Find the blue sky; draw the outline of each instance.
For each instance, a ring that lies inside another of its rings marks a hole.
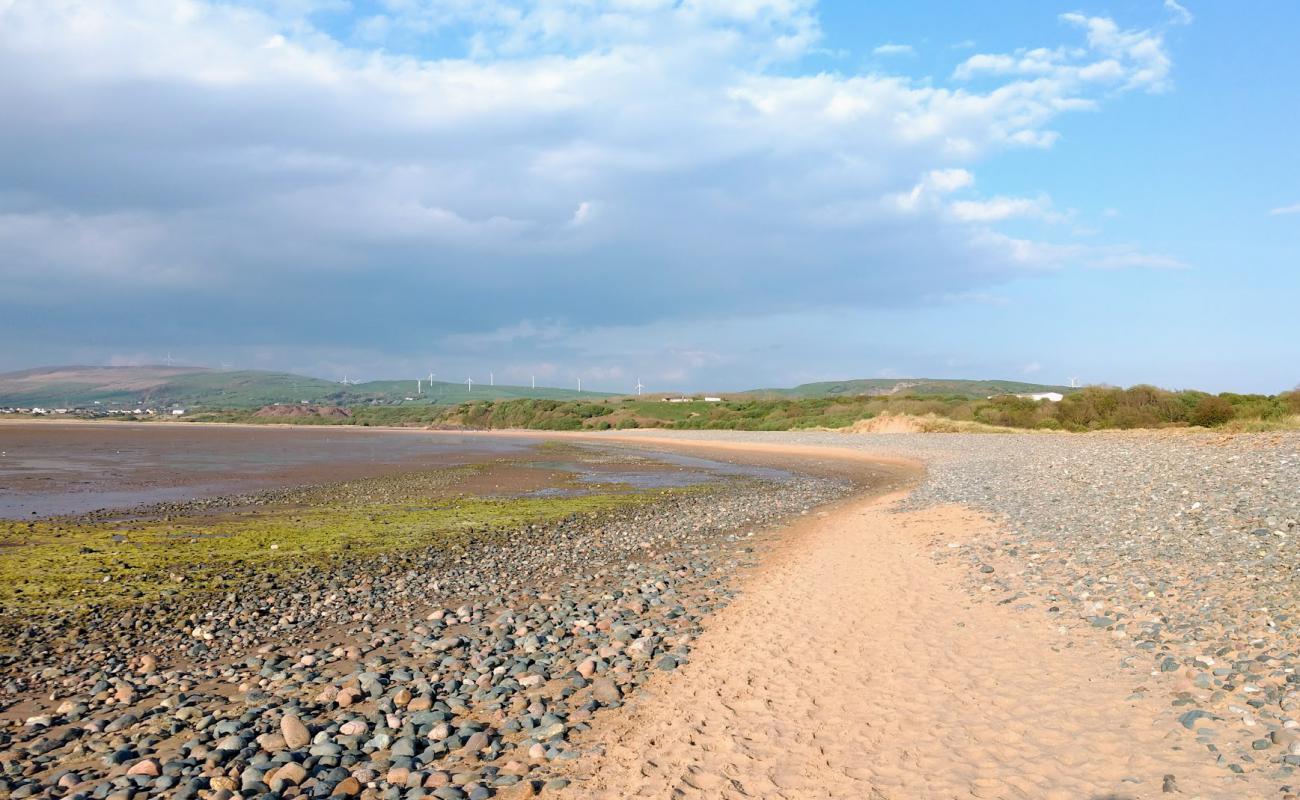
[[[640,378],[650,389],[737,389],[843,377],[994,377],[1276,392],[1300,382],[1300,157],[1297,152],[1300,5],[1193,2],[871,4],[804,0],[212,0],[8,0],[0,15],[0,371],[50,363],[157,363],[168,353],[188,363],[294,370],[326,377],[472,376],[626,390]]]

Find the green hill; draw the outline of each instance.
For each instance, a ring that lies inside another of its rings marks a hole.
[[[418,394],[416,380],[364,382],[346,384],[288,373],[252,370],[228,371],[189,367],[146,366],[142,367],[63,367],[32,369],[0,375],[0,407],[54,407],[175,406],[202,408],[254,408],[277,403],[308,403],[348,406],[375,404],[453,405],[471,400],[531,398],[562,400],[613,396],[607,393],[552,388],[475,384],[471,392],[465,384],[444,382],[424,383]]]
[[[773,397],[806,398],[825,398],[862,396],[877,397],[906,395],[921,396],[954,396],[972,398],[983,398],[1003,394],[1024,394],[1048,392],[1067,394],[1078,390],[1072,387],[999,380],[927,379],[903,378],[880,378],[876,379],[858,379],[809,383],[790,388],[759,389],[744,394]]]

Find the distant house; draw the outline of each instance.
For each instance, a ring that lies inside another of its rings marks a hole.
[[[709,402],[714,403],[723,401],[724,398],[707,396],[703,398],[704,402]]]
[[[1053,402],[1059,402],[1063,399],[1064,395],[1056,392],[1044,392],[1040,393],[1017,394],[1016,397],[1024,399],[1030,399],[1036,401],[1047,400]]]
[[[170,413],[174,416],[181,416],[186,413],[186,409],[172,409]]]

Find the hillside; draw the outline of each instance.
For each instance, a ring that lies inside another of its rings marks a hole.
[[[444,382],[422,385],[423,393],[418,395],[415,380],[370,382],[346,384],[282,372],[247,370],[228,371],[189,367],[144,366],[140,367],[55,367],[0,374],[0,407],[52,407],[175,406],[202,408],[256,408],[277,403],[307,403],[341,406],[378,404],[454,405],[469,400],[529,398],[550,399],[598,398],[612,396],[606,393],[539,387],[475,385],[471,393],[464,384]]]
[[[926,379],[921,378],[877,378],[819,382],[803,384],[790,388],[771,388],[754,390],[745,394],[759,396],[801,398],[833,398],[837,397],[910,395],[915,396],[955,396],[971,398],[983,398],[1003,394],[1024,394],[1048,392],[1070,393],[1079,390],[1071,387],[999,380]]]

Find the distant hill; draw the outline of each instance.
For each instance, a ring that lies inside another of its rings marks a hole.
[[[950,395],[972,398],[984,398],[999,394],[1023,394],[1047,392],[1069,393],[1078,390],[1067,386],[1048,385],[1000,380],[979,380],[907,378],[903,379],[879,378],[808,383],[791,388],[775,388],[755,390],[746,394],[774,397],[801,398],[821,398],[843,396]]]
[[[473,400],[528,398],[553,399],[601,398],[615,395],[553,388],[474,384],[472,392],[463,384],[444,382],[424,383],[419,394],[415,380],[365,382],[346,384],[288,373],[251,370],[217,370],[193,367],[148,366],[132,367],[96,367],[75,366],[30,369],[0,375],[0,407],[92,407],[97,403],[102,407],[146,405],[159,407],[174,406],[201,408],[257,408],[278,403],[346,406],[372,404],[424,404],[451,405]]]

